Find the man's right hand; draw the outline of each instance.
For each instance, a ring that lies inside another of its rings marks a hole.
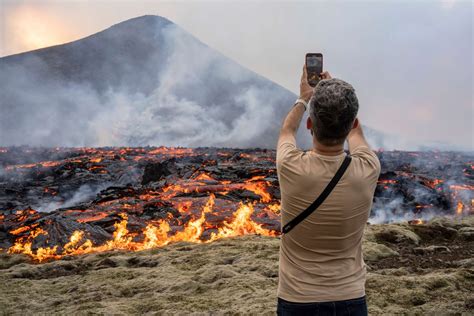
[[[327,71],[325,71],[321,73],[320,76],[321,79],[332,79],[332,78],[329,72]]]

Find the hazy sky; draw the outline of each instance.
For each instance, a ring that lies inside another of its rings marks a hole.
[[[4,56],[33,49],[72,41],[100,31],[114,24],[130,18],[146,14],[161,15],[176,23],[205,43],[252,70],[297,93],[305,52],[322,52],[324,56],[324,68],[337,77],[352,83],[358,93],[360,105],[359,117],[363,123],[378,130],[418,141],[435,140],[458,145],[474,150],[473,71],[472,27],[473,9],[471,1],[289,1],[179,1],[128,1],[96,0],[86,1],[0,0],[0,55]]]

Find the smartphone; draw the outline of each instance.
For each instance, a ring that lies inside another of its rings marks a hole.
[[[306,56],[306,63],[307,79],[310,86],[315,87],[320,80],[321,80],[320,75],[323,71],[323,55],[320,53],[307,53]]]

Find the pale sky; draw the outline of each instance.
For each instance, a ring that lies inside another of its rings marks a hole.
[[[473,9],[471,1],[225,1],[151,1],[77,0],[73,1],[19,0],[0,0],[0,57],[34,49],[72,41],[100,31],[112,25],[131,18],[147,14],[161,15],[176,23],[208,45],[244,66],[297,93],[305,52],[322,52],[324,56],[324,69],[354,85],[359,96],[360,108],[359,117],[364,124],[381,131],[417,141],[431,140],[454,144],[473,150],[474,121],[473,100],[473,38],[472,29]]]

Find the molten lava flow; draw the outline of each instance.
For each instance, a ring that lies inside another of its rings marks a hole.
[[[474,185],[450,185],[450,189],[458,191],[456,190],[468,190],[473,191],[474,189]]]
[[[77,222],[84,223],[90,222],[94,222],[102,219],[108,217],[106,216],[110,215],[105,212],[98,212],[93,215],[79,218],[78,217]]]
[[[20,253],[25,254],[39,262],[49,259],[58,259],[67,255],[75,255],[113,250],[130,250],[134,251],[161,247],[170,243],[184,241],[184,242],[201,243],[211,242],[219,239],[250,234],[257,234],[267,236],[276,236],[278,232],[263,228],[261,224],[254,222],[251,217],[254,212],[252,203],[245,204],[241,203],[238,208],[233,214],[231,222],[224,221],[222,227],[218,227],[216,232],[212,232],[209,239],[203,238],[203,234],[207,228],[206,215],[212,213],[215,202],[215,197],[212,193],[202,209],[200,215],[184,225],[183,229],[172,233],[169,223],[164,220],[159,220],[158,225],[148,224],[140,234],[133,234],[127,229],[128,215],[124,213],[120,214],[122,220],[114,224],[115,230],[113,234],[113,238],[102,245],[93,245],[91,241],[85,238],[85,233],[81,231],[75,231],[70,237],[69,242],[59,249],[58,245],[53,247],[39,248],[34,251],[32,247],[35,237],[49,234],[40,227],[30,231],[30,235],[25,239],[19,238],[7,252],[11,253]]]
[[[6,194],[3,205],[13,205],[0,210],[0,224],[7,233],[5,240],[9,252],[26,254],[38,262],[65,256],[113,250],[135,250],[150,249],[181,241],[203,243],[229,237],[251,234],[274,236],[279,234],[280,212],[278,182],[275,166],[275,152],[270,150],[236,150],[208,148],[175,148],[157,147],[135,148],[126,147],[112,148],[51,148],[49,154],[42,152],[37,156],[34,149],[5,149],[0,146],[0,158],[4,158],[2,166],[9,179],[26,179],[17,183],[6,183],[0,190]],[[434,167],[413,168],[402,152],[384,152],[380,150],[379,155],[387,172],[379,180],[376,192],[379,204],[388,203],[395,198],[404,197],[400,210],[413,213],[416,218],[423,218],[426,213],[439,211],[447,215],[470,215],[474,209],[474,188],[470,181],[474,173],[471,158],[467,159],[440,153],[439,163]],[[84,184],[129,183],[125,186],[108,186],[84,203],[74,204],[65,203]],[[48,214],[29,209],[30,203],[40,208],[44,203],[62,207]],[[436,162],[432,154],[419,152],[407,154],[430,162]],[[462,160],[463,164],[447,164],[449,157]],[[414,219],[409,224],[423,224],[423,219]],[[453,169],[455,165],[462,165],[462,170]],[[148,176],[150,182],[144,180]]]
[[[215,179],[214,179],[209,175],[205,173],[201,173],[196,177],[193,179],[198,180],[204,180],[215,181]]]
[[[408,221],[408,224],[413,225],[419,225],[424,223],[422,219],[416,219]]]
[[[51,167],[59,165],[62,162],[58,161],[45,161],[43,162],[33,163],[29,164],[9,165],[5,167],[5,170],[12,170],[16,168],[21,169],[25,168],[25,169],[29,168],[38,167]]]
[[[456,213],[457,215],[461,215],[463,211],[463,207],[464,207],[462,202],[460,200],[457,204]]]
[[[149,152],[149,154],[154,155],[158,154],[162,155],[167,154],[175,156],[173,157],[184,156],[189,156],[193,153],[193,149],[189,148],[184,148],[166,147],[160,147],[156,149]]]
[[[433,189],[434,189],[439,185],[443,183],[444,181],[440,179],[434,179],[431,181],[426,182],[427,185]]]
[[[88,161],[95,163],[99,163],[103,160],[102,159],[101,157],[95,157],[97,158],[92,158]]]
[[[385,180],[379,180],[378,183],[383,184],[396,184],[397,182],[397,180],[383,179]]]
[[[466,198],[466,194],[472,196],[474,189],[474,185],[450,185],[449,187],[452,192],[452,200],[456,202],[456,215],[462,215],[463,213],[468,214],[473,211],[472,202],[472,198]]]

